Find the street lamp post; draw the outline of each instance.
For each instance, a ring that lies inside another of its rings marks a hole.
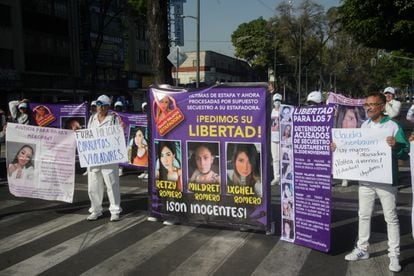
[[[196,46],[196,87],[199,88],[200,78],[200,0],[197,0],[197,8],[196,6],[197,12],[197,16],[193,16],[187,15],[181,17],[184,18],[191,18],[196,20],[196,41],[197,39]]]

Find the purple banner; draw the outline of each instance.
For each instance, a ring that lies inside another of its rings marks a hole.
[[[267,143],[270,133],[267,123],[266,100],[267,96],[266,87],[215,87],[197,91],[169,91],[152,88],[149,93],[152,115],[151,121],[152,141],[152,176],[150,185],[151,195],[151,214],[167,219],[173,218],[185,222],[208,223],[224,225],[243,225],[253,229],[268,230],[268,207],[269,197],[267,167],[269,163]]]
[[[330,245],[330,223],[331,219],[332,153],[330,149],[331,137],[331,131],[334,120],[335,107],[331,105],[320,106],[291,108],[292,112],[281,112],[281,152],[288,152],[291,148],[293,152],[293,161],[281,159],[282,183],[281,187],[282,223],[282,239],[322,251],[329,251]],[[284,113],[291,114],[284,119]],[[292,211],[285,213],[285,208]]]

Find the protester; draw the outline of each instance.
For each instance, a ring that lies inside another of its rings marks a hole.
[[[34,165],[33,161],[34,151],[32,146],[28,145],[23,145],[17,152],[14,158],[8,167],[8,177],[15,179],[20,179],[29,180],[33,179],[34,169]]]
[[[359,207],[358,214],[359,218],[358,239],[355,249],[350,253],[345,256],[345,260],[352,261],[361,260],[369,258],[368,248],[369,244],[371,218],[375,202],[375,197],[378,196],[382,206],[385,220],[387,224],[388,246],[388,255],[390,259],[389,270],[395,272],[402,270],[398,259],[400,252],[400,229],[396,206],[397,187],[396,186],[398,178],[398,162],[397,158],[405,158],[409,150],[409,145],[405,137],[403,129],[388,116],[384,115],[386,100],[385,95],[380,93],[372,93],[366,99],[365,108],[369,119],[362,124],[361,128],[366,129],[388,129],[392,135],[387,137],[386,141],[393,151],[392,157],[393,185],[363,181],[360,181],[359,192]],[[333,151],[337,146],[333,144]]]
[[[414,104],[412,104],[412,105],[409,109],[407,113],[406,118],[409,122],[414,123]]]
[[[385,110],[384,114],[389,116],[390,118],[394,118],[398,116],[400,112],[401,106],[401,102],[395,99],[395,89],[392,87],[386,87],[383,92],[386,98]]]
[[[190,159],[194,164],[196,168],[192,174],[190,178],[190,182],[201,183],[207,183],[211,184],[220,183],[220,176],[213,170],[214,156],[211,144],[203,143],[197,143],[193,155]]]
[[[231,158],[228,160],[232,160],[233,170],[228,170],[227,181],[227,185],[233,185],[248,186],[252,187],[256,195],[260,197],[262,196],[262,186],[260,174],[260,168],[258,168],[259,162],[259,155],[256,148],[255,144],[236,144]]]
[[[273,108],[271,114],[272,125],[271,130],[271,149],[273,169],[273,180],[271,181],[271,185],[274,185],[280,182],[280,155],[279,151],[280,139],[280,128],[279,117],[280,113],[279,111],[282,99],[282,95],[276,92],[273,96]]]
[[[309,93],[307,97],[307,105],[311,106],[315,105],[319,105],[323,104],[323,99],[322,92],[320,91],[313,91]]]
[[[9,102],[9,110],[11,115],[12,121],[12,122],[20,124],[30,124],[30,115],[28,111],[29,106],[28,105],[28,100],[26,99],[22,99],[24,100],[18,101],[19,100]]]
[[[122,112],[123,110],[123,103],[120,101],[116,101],[114,105],[114,110],[117,112]]]
[[[90,111],[90,115],[91,115],[95,114],[97,110],[96,101],[97,100],[95,100],[91,102]]]
[[[117,164],[105,165],[88,167],[88,192],[91,203],[91,207],[89,210],[90,214],[87,218],[87,220],[96,220],[102,216],[102,204],[104,189],[104,182],[106,186],[108,198],[110,202],[109,210],[111,213],[110,221],[118,221],[122,209],[120,206],[120,193],[118,169],[119,165]],[[88,124],[88,128],[94,128],[112,125],[120,125],[120,121],[119,117],[112,113],[108,113],[111,101],[109,97],[105,95],[100,95],[96,101],[97,109],[97,113],[91,116]]]

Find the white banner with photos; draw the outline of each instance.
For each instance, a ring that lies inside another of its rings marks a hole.
[[[385,129],[337,128],[332,128],[332,137],[333,141],[336,145],[336,149],[333,154],[333,177],[339,179],[366,181],[380,183],[392,184],[392,155],[391,148],[386,142],[386,137],[390,135],[389,130]]]
[[[76,147],[74,131],[61,129],[9,123],[7,126],[6,145],[6,153],[7,175],[10,192],[14,195],[20,197],[39,198],[41,199],[62,201],[71,203],[73,201],[75,173],[75,155]]]

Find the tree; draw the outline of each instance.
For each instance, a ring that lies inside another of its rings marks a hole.
[[[402,49],[409,52],[414,53],[414,2],[410,0],[401,0],[397,1],[383,0],[344,0],[342,5],[339,10],[340,14],[340,19],[344,28],[359,42],[369,47],[390,50],[397,50]]]
[[[173,84],[171,72],[172,64],[168,61],[169,49],[168,22],[168,9],[169,1],[147,0],[147,9],[148,31],[150,50],[150,57],[154,78],[154,84]]]

